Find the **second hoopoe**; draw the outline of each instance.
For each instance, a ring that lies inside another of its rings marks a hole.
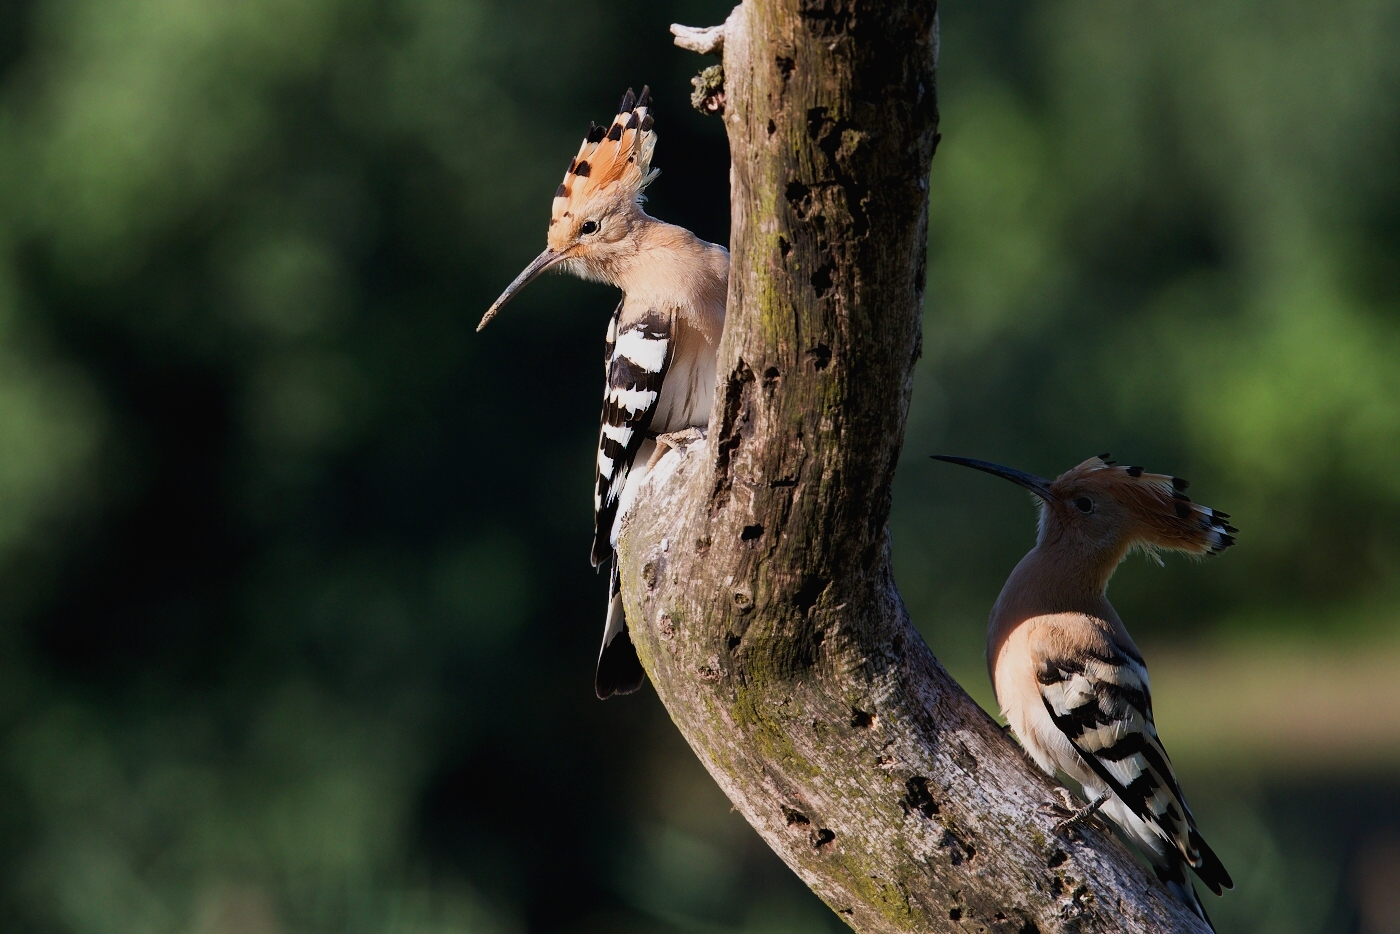
[[[1012,572],[995,603],[989,619],[987,661],[997,700],[1015,735],[1040,768],[1053,777],[1058,769],[1079,782],[1092,802],[1069,818],[1071,823],[1100,810],[1136,843],[1168,887],[1208,924],[1208,918],[1185,871],[1188,865],[1217,896],[1234,882],[1200,834],[1155,727],[1148,675],[1143,658],[1106,595],[1108,580],[1129,552],[1139,548],[1155,558],[1163,550],[1215,555],[1232,546],[1236,530],[1225,514],[1190,501],[1185,480],[1117,465],[1104,455],[1083,462],[1052,481],[985,461],[935,455],[935,459],[978,469],[1021,485],[1037,497],[1040,516],[1037,543]]]
[[[628,89],[608,127],[592,126],[555,193],[547,234],[547,248],[521,272],[483,316],[478,331],[524,286],[546,270],[557,267],[581,277],[618,286],[624,293],[608,327],[605,350],[605,387],[595,474],[595,531],[591,557],[594,567],[610,561],[609,599],[594,688],[601,698],[638,689],[645,677],[629,635],[623,609],[615,550],[620,523],[658,448],[694,436],[708,424],[716,376],[718,347],[725,316],[730,255],[724,247],[703,241],[685,229],[656,220],[642,209],[643,191],[659,173],[650,165],[656,141],[649,91],[645,86],[639,98]]]

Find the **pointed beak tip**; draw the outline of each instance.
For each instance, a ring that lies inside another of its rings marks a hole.
[[[532,261],[516,278],[486,312],[476,328],[478,333],[494,318],[499,310],[519,291],[527,284],[546,270],[565,259],[565,255],[548,248]]]

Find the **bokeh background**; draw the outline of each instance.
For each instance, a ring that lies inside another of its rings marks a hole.
[[[486,333],[472,333],[480,312],[542,244],[550,196],[589,119],[604,120],[624,87],[652,84],[661,139],[651,210],[721,243],[727,238],[727,151],[721,125],[688,109],[689,77],[707,62],[670,46],[667,23],[719,23],[729,3],[673,0],[0,0],[0,930],[49,934],[368,934],[821,934],[845,929],[763,846],[699,768],[651,692],[600,704],[590,690],[605,587],[587,563],[602,334],[614,293],[562,277],[532,285]],[[1209,906],[1222,933],[1400,932],[1400,2],[1307,3],[948,0],[943,9],[943,141],[933,168],[931,262],[924,350],[893,517],[898,580],[926,639],[974,695],[991,704],[981,656],[984,618],[1004,576],[1033,541],[1033,509],[1014,487],[926,459],[935,451],[980,456],[1051,475],[1098,451],[1193,479],[1196,498],[1234,514],[1241,543],[1221,559],[1126,564],[1110,591],[1154,670],[1159,723],[1202,824],[1239,884]]]

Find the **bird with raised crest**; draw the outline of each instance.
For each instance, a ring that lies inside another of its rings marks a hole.
[[[1088,459],[1052,481],[985,461],[938,455],[934,459],[971,467],[1011,481],[1029,490],[1038,499],[1039,527],[1036,545],[1015,567],[992,608],[988,626],[987,661],[997,700],[1014,734],[1038,766],[1052,777],[1061,771],[1079,783],[1091,801],[1081,809],[1048,805],[1063,817],[1061,831],[1098,812],[1108,817],[1139,847],[1166,886],[1209,925],[1209,919],[1185,870],[1188,866],[1217,896],[1233,885],[1230,875],[1199,832],[1154,723],[1148,674],[1142,656],[1105,593],[1111,576],[1130,551],[1141,550],[1160,564],[1162,550],[1214,556],[1233,545],[1236,531],[1226,514],[1193,502],[1185,493],[1188,481],[1113,463],[1107,454]]]
[[[679,447],[699,437],[708,423],[715,386],[718,347],[725,317],[730,254],[724,247],[703,241],[686,229],[654,219],[643,210],[644,190],[659,173],[651,164],[656,141],[649,89],[645,86],[638,98],[629,87],[609,126],[591,126],[555,194],[547,232],[547,248],[521,272],[487,311],[477,328],[479,332],[516,293],[544,271],[555,268],[621,288],[623,296],[609,323],[605,345],[605,385],[595,475],[593,566],[610,562],[609,591],[604,634],[595,674],[595,691],[600,698],[635,691],[646,678],[627,629],[615,551],[620,524],[649,468],[666,447]]]

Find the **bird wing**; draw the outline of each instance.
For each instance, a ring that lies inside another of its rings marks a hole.
[[[616,343],[618,326],[622,310],[625,303],[625,297],[618,304],[611,316],[605,338],[604,368],[605,384],[611,370],[612,358]]]
[[[631,321],[622,321],[620,304],[609,327],[606,382],[595,474],[595,533],[592,551],[592,562],[595,568],[612,555],[611,536],[622,494],[636,454],[644,442],[660,397],[662,384],[673,356],[671,315],[653,309]]]
[[[1045,655],[1036,673],[1042,699],[1052,719],[1091,770],[1100,777],[1128,808],[1178,850],[1184,859],[1216,894],[1234,885],[1227,871],[1199,834],[1153,720],[1149,680],[1142,658],[1117,650],[1088,652],[1081,650],[1071,654]]]

